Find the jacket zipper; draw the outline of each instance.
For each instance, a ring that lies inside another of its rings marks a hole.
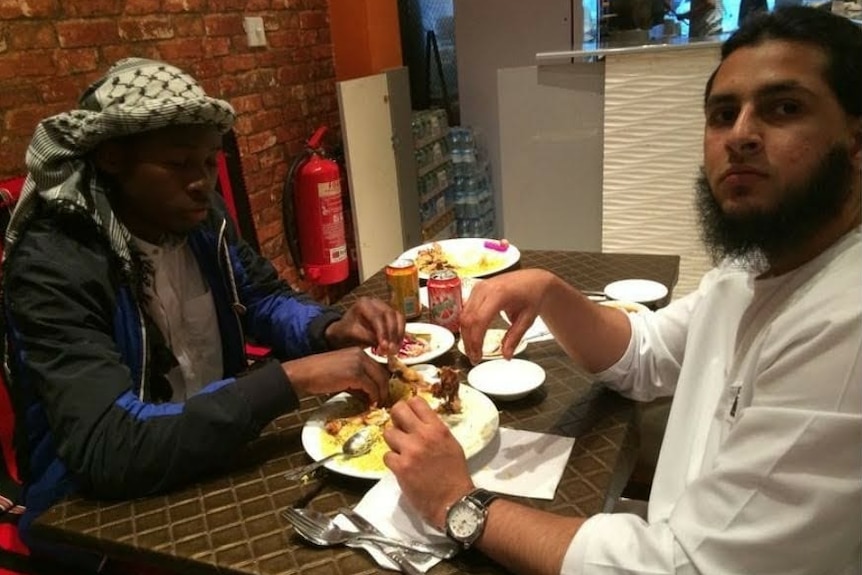
[[[222,266],[224,266],[223,272],[226,276],[233,299],[231,305],[240,335],[243,348],[244,349],[246,341],[240,316],[246,313],[246,308],[241,302],[239,297],[228,248],[225,236],[227,220],[223,219],[219,232],[217,250],[224,253],[223,260],[219,258]]]
[[[139,400],[143,402],[145,397],[145,384],[147,380],[148,362],[148,352],[147,333],[143,315],[140,306],[136,300],[135,304],[138,316],[140,328],[142,345],[141,346],[141,362],[139,393]]]

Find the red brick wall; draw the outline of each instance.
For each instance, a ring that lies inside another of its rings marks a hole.
[[[271,260],[285,278],[294,283],[297,277],[284,243],[281,220],[281,191],[292,158],[302,150],[304,140],[321,124],[337,127],[338,115],[332,47],[328,19],[328,0],[0,0],[0,171],[0,180],[25,172],[24,153],[36,123],[45,116],[72,108],[81,92],[120,57],[139,56],[163,59],[188,71],[200,80],[210,95],[230,100],[238,112],[237,134],[248,192],[262,253]],[[244,16],[263,16],[268,46],[249,49],[242,23]]]

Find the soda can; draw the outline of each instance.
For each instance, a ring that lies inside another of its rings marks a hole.
[[[419,297],[419,285],[418,268],[413,260],[407,259],[400,259],[393,262],[386,267],[386,274],[389,298],[389,304],[396,310],[400,311],[406,319],[414,319],[419,317],[421,313],[421,307]]]
[[[461,281],[456,272],[452,270],[439,270],[431,273],[427,282],[429,305],[430,322],[444,327],[455,333],[460,332],[460,316],[463,303]]]

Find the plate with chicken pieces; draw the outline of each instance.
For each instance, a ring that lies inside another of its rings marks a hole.
[[[467,385],[462,385],[460,371],[449,367],[438,368],[436,375],[430,370],[416,371],[393,356],[389,362],[390,373],[390,401],[384,406],[371,405],[347,392],[337,394],[322,405],[308,420],[302,430],[301,439],[305,451],[316,461],[341,450],[346,439],[364,427],[370,426],[375,428],[373,443],[370,452],[351,458],[335,457],[324,466],[340,474],[363,479],[379,480],[387,471],[382,456],[390,449],[383,438],[383,430],[392,425],[388,409],[398,401],[417,396],[428,402],[450,429],[469,459],[480,452],[493,438],[499,426],[499,413],[491,399],[481,392]]]
[[[484,238],[455,238],[424,244],[410,249],[401,254],[398,259],[409,259],[415,261],[420,279],[429,279],[431,272],[450,269],[455,271],[460,278],[475,278],[491,275],[512,267],[520,260],[520,250],[507,242]]]

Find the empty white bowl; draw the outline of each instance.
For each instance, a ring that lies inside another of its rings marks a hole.
[[[615,300],[629,301],[647,304],[660,300],[668,294],[668,288],[664,285],[655,281],[643,279],[628,279],[609,283],[603,290],[608,297]]]
[[[502,400],[514,400],[522,398],[541,386],[545,379],[545,372],[542,367],[530,361],[519,359],[506,360],[498,359],[485,362],[471,369],[468,375],[468,383],[473,387],[489,396]]]

